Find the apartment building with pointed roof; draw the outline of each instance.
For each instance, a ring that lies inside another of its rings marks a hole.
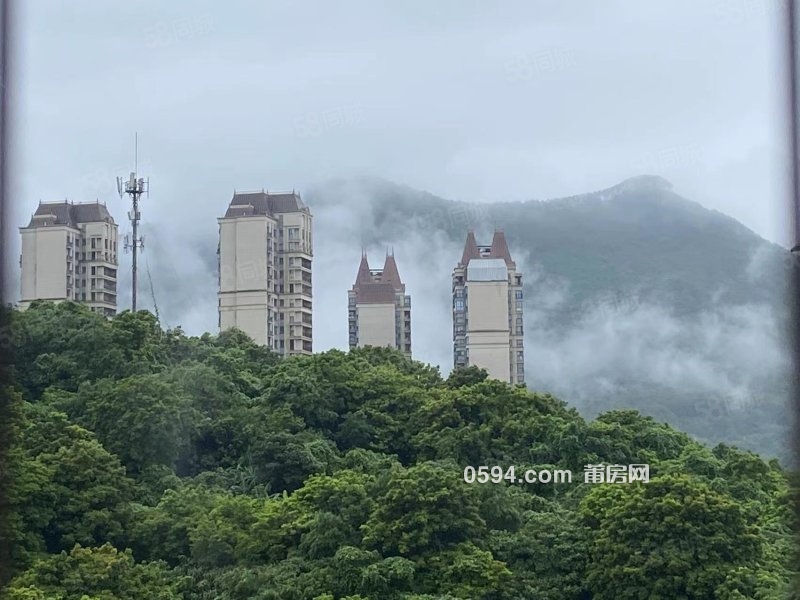
[[[407,295],[405,285],[401,280],[393,252],[386,255],[384,266],[379,270],[370,269],[366,253],[362,253],[361,259],[355,282],[348,294],[349,348],[365,346],[394,347],[411,357],[411,296]]]
[[[35,300],[65,301],[70,300],[87,304],[91,310],[109,317],[117,312],[118,228],[104,202],[74,203],[66,200],[58,202],[40,202],[28,225],[20,228],[21,240],[20,267],[21,271],[20,308],[25,309]]]
[[[522,275],[517,271],[504,233],[499,230],[494,232],[491,245],[478,245],[473,231],[469,230],[461,258],[454,270],[452,278],[453,314],[453,345],[454,367],[463,367],[473,365],[486,369],[490,377],[516,384],[525,382],[524,357],[523,298]]]

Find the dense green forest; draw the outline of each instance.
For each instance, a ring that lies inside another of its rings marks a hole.
[[[633,411],[610,411],[589,422],[562,400],[488,379],[481,369],[456,370],[445,380],[437,369],[408,359],[393,350],[371,348],[281,359],[237,331],[188,338],[180,329],[163,330],[150,312],[124,313],[109,321],[75,303],[35,303],[27,312],[12,311],[11,319],[16,365],[12,385],[14,442],[8,467],[0,470],[12,504],[7,531],[13,547],[13,577],[3,595],[9,600],[220,599],[412,600],[433,599],[786,599],[794,565],[789,475],[777,463],[729,446],[706,447],[685,434]],[[467,465],[573,470],[572,484],[465,484],[462,472]],[[585,485],[581,476],[584,464],[650,464],[650,483]]]

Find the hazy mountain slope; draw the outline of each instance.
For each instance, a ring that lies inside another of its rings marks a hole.
[[[785,341],[784,270],[788,252],[764,240],[733,219],[676,195],[664,179],[643,175],[602,191],[564,199],[518,203],[469,204],[451,201],[381,180],[335,181],[310,191],[304,196],[315,211],[319,250],[325,246],[323,229],[339,226],[340,244],[380,247],[395,244],[403,278],[420,282],[437,278],[435,289],[411,289],[415,302],[414,351],[431,335],[421,312],[427,302],[436,307],[438,322],[449,316],[448,275],[458,258],[466,231],[471,226],[485,239],[495,226],[504,228],[514,256],[526,275],[526,371],[529,387],[555,392],[590,415],[612,407],[634,407],[710,441],[722,440],[740,444],[768,455],[785,456],[788,423],[786,379],[788,360]],[[445,324],[437,323],[437,337],[447,336]]]

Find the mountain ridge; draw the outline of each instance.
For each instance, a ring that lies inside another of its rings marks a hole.
[[[783,440],[788,434],[788,392],[784,387],[788,361],[785,260],[789,251],[761,237],[737,220],[677,194],[669,181],[656,175],[632,177],[603,190],[560,199],[486,203],[449,200],[409,186],[377,178],[339,179],[307,192],[308,204],[320,212],[319,232],[326,224],[326,209],[353,210],[353,225],[345,237],[360,238],[363,247],[395,246],[402,274],[422,282],[431,274],[414,274],[413,269],[433,269],[443,280],[456,263],[468,229],[475,229],[479,238],[490,236],[494,227],[503,228],[525,283],[526,373],[530,374],[529,386],[554,393],[587,414],[615,408],[635,408],[663,419],[705,440],[734,442],[771,456],[788,456]],[[445,284],[431,304],[449,304]],[[416,346],[432,333],[412,333]]]

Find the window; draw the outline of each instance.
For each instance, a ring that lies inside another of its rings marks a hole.
[[[516,342],[516,346],[519,347],[523,347],[523,340],[521,339],[517,339]]]
[[[96,267],[92,266],[91,269],[91,275],[95,275],[96,273]]]
[[[523,296],[523,294],[522,290],[516,290],[515,293],[515,298],[518,300],[522,300]]]
[[[463,310],[464,308],[464,301],[463,299],[459,299],[457,298],[454,303],[455,309],[458,310]]]

